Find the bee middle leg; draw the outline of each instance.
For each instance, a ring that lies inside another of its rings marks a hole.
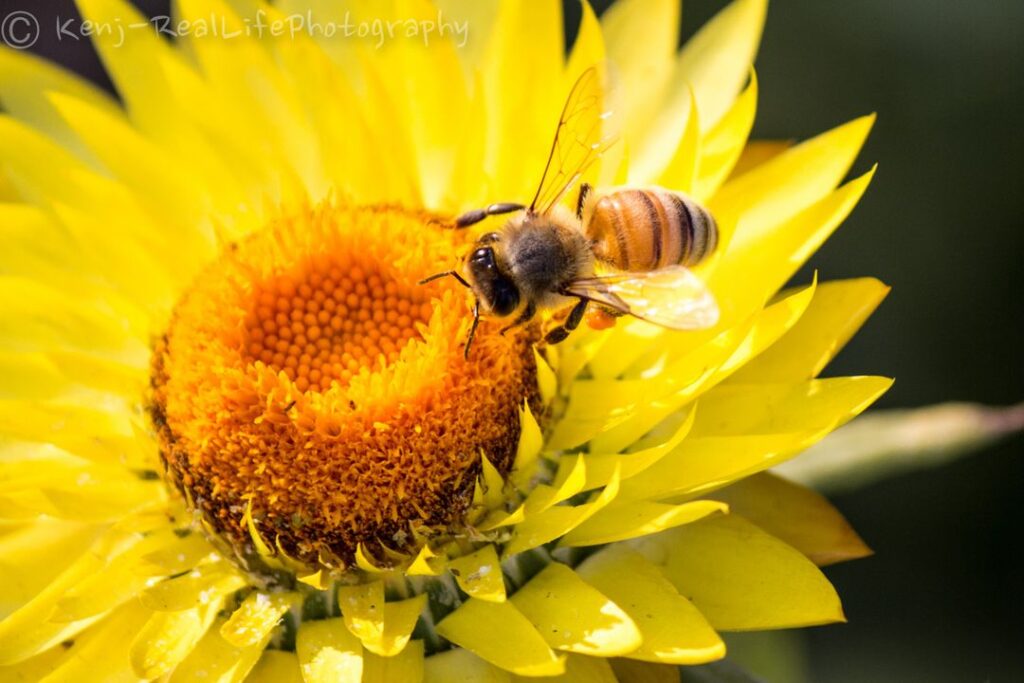
[[[582,321],[590,300],[584,299],[580,299],[570,312],[568,316],[563,324],[550,330],[545,336],[546,343],[553,345],[565,340],[569,336],[570,332],[576,329]]]
[[[527,208],[523,204],[511,203],[496,203],[490,205],[485,208],[468,211],[455,219],[454,227],[457,229],[463,229],[484,220],[487,216],[509,213]]]
[[[532,302],[530,302],[513,322],[500,330],[500,334],[504,336],[507,332],[516,327],[524,324],[533,318],[536,313],[536,305]]]

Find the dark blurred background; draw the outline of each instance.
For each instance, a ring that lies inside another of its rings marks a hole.
[[[806,283],[816,268],[824,280],[873,274],[894,287],[891,296],[825,374],[882,374],[898,379],[880,407],[907,407],[952,400],[1002,404],[1024,400],[1024,136],[1024,2],[1020,0],[863,0],[842,3],[817,0],[790,0],[772,3],[757,63],[761,94],[754,137],[801,140],[870,111],[878,112],[878,122],[853,172],[859,174],[878,161],[879,173],[855,212],[796,279]],[[1018,437],[942,468],[898,477],[834,499],[875,551],[875,557],[826,570],[843,598],[850,624],[809,630],[784,644],[809,657],[802,667],[808,680],[828,682],[1023,681],[1024,673],[1024,439]],[[88,42],[54,41],[52,30],[32,49],[111,88]],[[56,16],[76,16],[70,0],[0,0],[0,18],[15,10],[29,10],[51,27]],[[720,0],[687,0],[683,12],[684,38],[726,4]],[[168,13],[166,0],[134,2],[150,15]],[[580,8],[567,1],[567,24],[574,27]],[[610,1],[595,0],[599,14]]]

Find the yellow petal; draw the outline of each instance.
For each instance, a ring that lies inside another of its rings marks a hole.
[[[789,395],[794,401],[795,413],[775,416],[776,420],[786,419],[783,431],[775,432],[763,428],[759,433],[728,431],[729,426],[745,419],[740,413],[733,413],[729,420],[723,420],[721,410],[714,411],[715,421],[710,414],[702,430],[725,429],[705,436],[690,436],[676,450],[636,476],[624,482],[619,495],[619,501],[655,500],[684,495],[691,496],[712,489],[773,466],[796,454],[863,410],[888,389],[892,382],[884,378],[856,377],[831,380],[814,388],[807,386],[805,392],[796,391]],[[746,425],[759,425],[757,416],[752,416],[752,421]],[[819,396],[808,396],[807,391],[822,392]],[[751,397],[749,405],[756,405],[757,399]],[[707,400],[710,409],[714,407],[714,400]],[[762,388],[756,386],[751,388],[755,393]],[[759,395],[765,401],[767,392]],[[761,418],[768,418],[762,410]]]
[[[609,57],[619,71],[624,91],[623,102],[626,106],[627,129],[631,138],[642,135],[641,123],[652,119],[661,101],[661,95],[672,73],[680,23],[680,0],[619,0],[611,5],[601,16],[602,29],[606,40]]]
[[[39,593],[91,545],[100,533],[98,526],[50,519],[39,519],[0,537],[0,618],[5,617]]]
[[[684,130],[676,149],[672,157],[658,179],[658,185],[692,195],[698,163],[702,158],[698,110],[696,101],[691,95],[690,106]]]
[[[617,467],[608,485],[590,502],[575,506],[556,506],[539,513],[527,516],[524,521],[516,525],[514,535],[504,548],[502,557],[507,558],[559,538],[588,519],[615,499],[620,489],[620,473]]]
[[[298,659],[295,653],[278,650],[265,650],[249,675],[244,679],[248,683],[304,683],[299,666]]]
[[[86,81],[27,52],[4,49],[0,54],[0,98],[5,110],[20,119],[26,121],[84,159],[92,162],[91,157],[73,132],[68,128],[67,123],[51,105],[47,95],[56,92],[70,94],[108,112],[117,112],[118,106],[108,95]]]
[[[424,678],[424,645],[422,640],[413,640],[399,653],[392,656],[381,656],[370,653],[364,654],[362,683],[421,683]]]
[[[384,606],[385,602],[384,585],[382,581],[373,582],[351,586],[339,586],[337,599],[346,627],[365,645],[381,642],[384,632]]]
[[[219,633],[227,622],[218,619],[211,627],[185,660],[170,674],[169,683],[193,683],[200,680],[211,683],[238,683],[244,680],[260,658],[271,636],[269,632],[253,644],[238,648],[225,640]]]
[[[808,308],[794,326],[772,346],[725,381],[740,384],[748,383],[789,382],[816,377],[840,350],[887,295],[890,288],[877,280],[869,278],[829,282],[820,284]]]
[[[384,604],[384,631],[380,642],[367,642],[366,646],[369,651],[385,657],[395,656],[402,652],[409,642],[417,621],[427,604],[427,594],[421,594],[412,598],[400,601],[388,602]]]
[[[793,433],[798,431],[832,430],[862,411],[892,384],[891,379],[875,377],[841,377],[785,384],[722,385],[707,393],[701,400],[691,437],[728,436]]]
[[[725,645],[694,605],[680,594],[657,568],[637,553],[621,545],[613,545],[596,553],[583,562],[576,570],[582,578],[613,600],[631,617],[638,627],[642,636],[642,646],[625,656],[648,661],[692,665],[719,659],[725,655]]]
[[[735,484],[713,494],[713,498],[729,504],[733,512],[750,520],[762,529],[798,550],[819,566],[823,566],[870,555],[871,551],[841,514],[820,494],[767,472],[743,479]]]
[[[460,588],[472,597],[487,601],[498,602],[504,602],[506,598],[505,584],[499,559],[496,551],[493,545],[489,544],[472,553],[449,561],[449,569],[454,576]]]
[[[558,468],[555,479],[551,486],[545,485],[537,485],[526,499],[524,504],[528,515],[536,514],[570,498],[583,490],[586,480],[586,471],[585,460],[581,454],[563,456],[559,460]]]
[[[189,609],[244,587],[247,583],[246,579],[226,562],[217,563],[200,566],[185,574],[154,584],[139,594],[139,600],[151,610],[172,612]]]
[[[813,564],[797,551],[734,514],[710,518],[634,542],[634,547],[659,568],[681,594],[688,596],[713,627],[719,630],[744,630],[796,627],[844,621],[839,599],[830,583]]]
[[[731,178],[737,177],[759,166],[776,157],[793,146],[794,142],[790,140],[750,140],[743,148],[740,156],[729,174]]]
[[[481,658],[505,670],[528,676],[557,675],[564,671],[564,660],[555,654],[527,618],[509,602],[489,602],[470,598],[437,625],[437,633],[453,643],[470,651]],[[431,680],[433,665],[427,660],[427,678]],[[456,671],[462,668],[462,662],[457,662]]]
[[[547,677],[534,677],[512,676],[513,683],[526,683],[532,681],[547,681],[551,683],[618,683],[607,658],[582,655],[570,654],[565,655],[565,671],[562,675]]]
[[[73,655],[44,679],[48,683],[76,683],[80,681],[137,681],[130,662],[126,646],[145,624],[151,612],[137,603],[130,603],[118,609],[72,642]]]
[[[221,636],[229,645],[239,648],[246,648],[259,642],[267,636],[278,623],[282,616],[301,600],[297,593],[268,593],[256,591],[249,595],[220,628],[219,632]]]
[[[610,663],[619,683],[680,683],[680,669],[674,665],[666,665],[628,659],[612,659]]]
[[[648,133],[643,145],[638,147],[632,162],[631,177],[638,180],[655,178],[671,156],[675,141],[680,139],[691,100],[690,88],[696,97],[698,109],[701,113],[701,126],[704,131],[711,129],[729,108],[747,78],[762,31],[766,8],[765,0],[735,0],[700,29],[685,45],[679,56],[671,82],[667,90],[668,97],[647,127]]]
[[[524,403],[524,407],[520,411],[520,420],[521,430],[514,463],[512,477],[517,486],[522,489],[526,488],[535,474],[537,459],[543,447],[543,434],[537,421],[528,405]],[[543,361],[538,357],[538,369]]]
[[[512,595],[511,602],[534,626],[552,648],[595,656],[608,657],[622,655],[636,650],[641,645],[641,635],[633,621],[618,605],[583,580],[569,567],[556,562],[550,564]]]
[[[135,636],[129,648],[129,655],[133,670],[140,678],[155,679],[167,674],[186,658],[209,628],[215,619],[222,601],[218,600],[207,605],[176,612],[155,612]]]
[[[681,444],[691,430],[696,415],[692,405],[678,416],[679,424],[667,439],[649,447],[627,453],[588,453],[584,455],[587,476],[584,491],[608,485],[617,468],[623,480],[631,478],[651,466],[670,453]]]
[[[613,504],[597,513],[565,535],[558,545],[570,547],[600,545],[647,535],[699,520],[709,515],[727,512],[729,506],[711,501],[694,501],[677,505],[639,501],[617,505]]]
[[[452,681],[471,681],[475,683],[511,683],[511,674],[507,671],[493,665],[469,651],[460,647],[427,657],[424,663],[424,683],[448,683]]]
[[[47,675],[58,669],[64,662],[72,656],[71,649],[60,647],[54,647],[36,656],[13,665],[7,666],[0,665],[0,680],[11,683],[36,683],[45,679]]]
[[[736,173],[740,163],[744,162],[745,154],[747,164],[755,165],[755,158],[747,153],[751,146],[747,141],[755,119],[758,94],[758,85],[756,75],[752,68],[749,84],[714,128],[710,130],[700,143],[700,156],[692,194],[698,201],[706,202],[729,176]],[[756,158],[765,160],[770,157],[765,156]],[[763,148],[755,147],[758,151]]]
[[[424,543],[417,554],[413,561],[405,571],[406,574],[412,576],[438,576],[443,570],[446,563],[446,558],[436,555],[430,548],[428,544]]]
[[[300,625],[296,640],[296,651],[301,668],[302,678],[306,683],[359,683],[363,675],[363,651],[359,641],[346,627],[342,619],[328,619],[315,621],[304,622]]]
[[[873,115],[854,120],[791,148],[764,164],[726,183],[711,200],[709,207],[716,216],[725,215],[742,217],[729,246],[735,249],[743,249],[763,239],[770,228],[783,222],[819,201],[831,192],[847,172],[865,140],[874,120]]]

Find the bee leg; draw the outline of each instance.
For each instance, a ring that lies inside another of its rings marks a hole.
[[[533,318],[536,312],[536,307],[534,303],[530,301],[521,314],[509,325],[500,330],[500,334],[503,335],[510,330],[527,322]]]
[[[479,311],[480,307],[479,300],[474,301],[473,316],[473,321],[464,349],[464,359],[469,360],[469,353],[471,345],[475,336],[480,319]]]
[[[591,183],[584,182],[580,186],[576,209],[576,215],[578,219],[582,220],[584,207],[586,200],[592,189]]]
[[[435,274],[423,279],[418,282],[419,285],[423,285],[440,278],[450,276],[455,278],[462,286],[469,288],[470,284],[456,271],[452,270],[453,271],[447,271]]]
[[[570,312],[565,322],[561,325],[550,330],[545,336],[545,341],[549,344],[557,344],[569,337],[569,333],[577,328],[583,318],[590,300],[584,299],[580,299]]]
[[[472,210],[465,213],[456,218],[454,225],[455,229],[463,229],[481,221],[491,215],[496,215],[514,212],[519,210],[526,209],[525,205],[514,203],[495,203],[483,209]]]

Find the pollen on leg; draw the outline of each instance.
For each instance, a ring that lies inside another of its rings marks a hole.
[[[351,563],[357,545],[403,551],[411,538],[460,523],[471,499],[482,452],[506,474],[518,442],[520,406],[538,395],[529,329],[501,337],[491,325],[482,326],[469,361],[461,354],[469,324],[467,292],[449,279],[418,286],[421,278],[454,265],[465,237],[434,227],[429,216],[394,209],[348,208],[329,205],[281,219],[230,249],[203,273],[181,299],[154,356],[152,412],[169,476],[217,535],[230,543],[241,558],[253,555],[252,538],[243,517],[249,509],[261,538],[309,566]]]

